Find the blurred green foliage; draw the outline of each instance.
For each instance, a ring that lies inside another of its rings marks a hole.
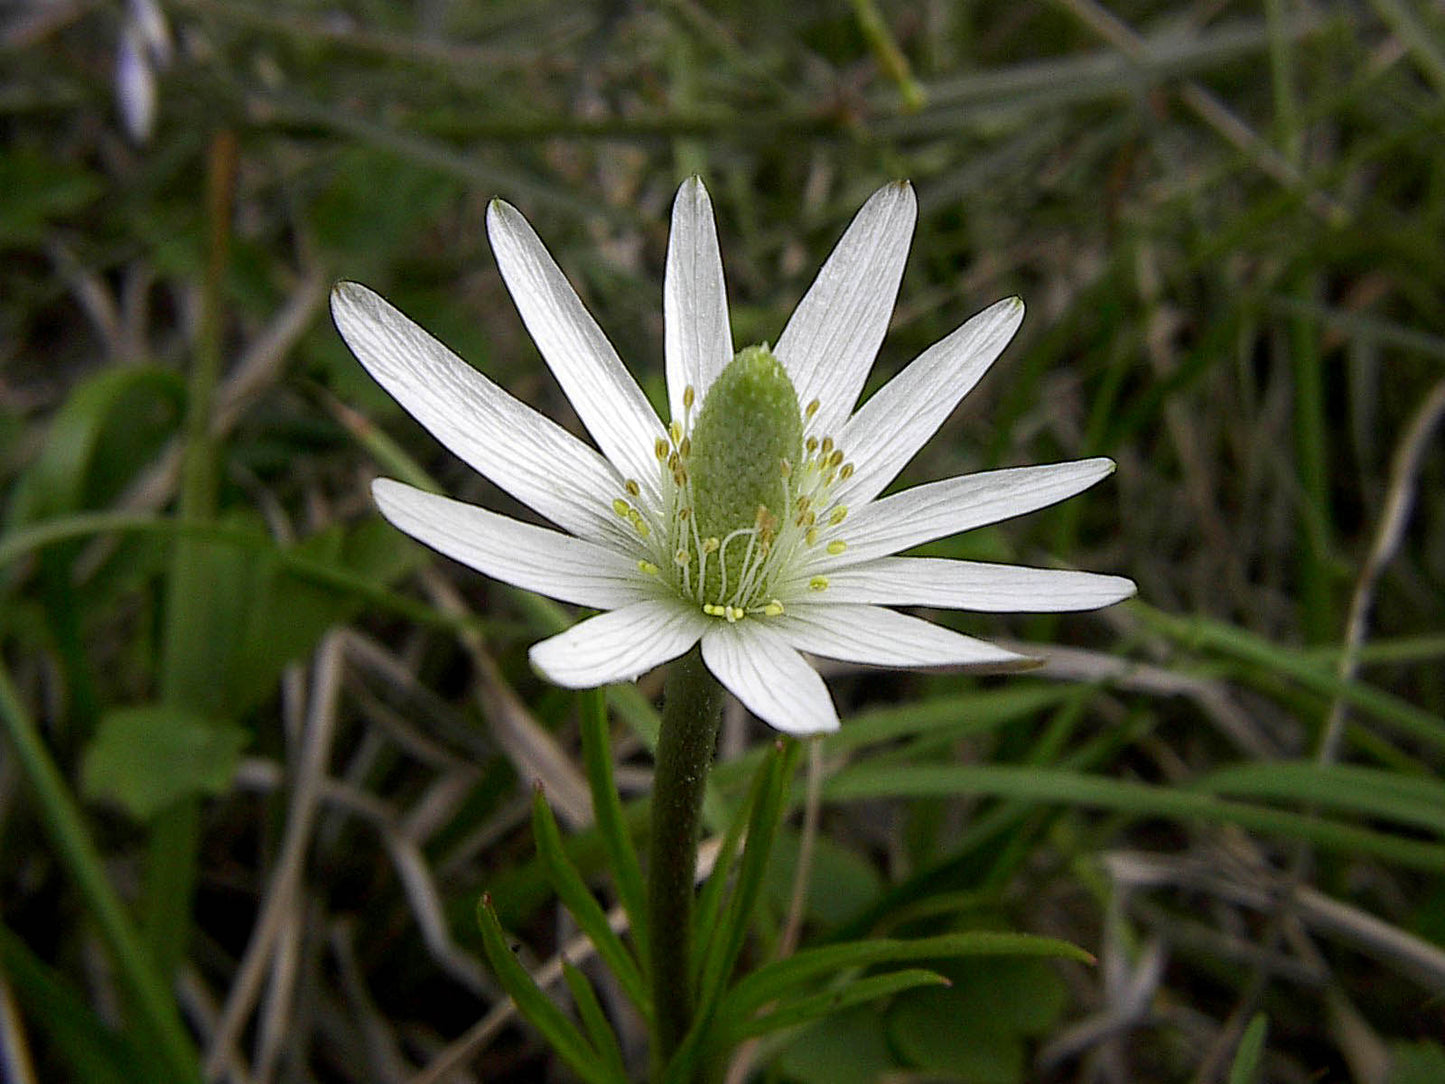
[[[850,937],[1016,928],[1089,946],[1101,967],[1031,960],[939,965],[955,985],[905,990],[800,1030],[763,1035],[752,1062],[761,1080],[867,1081],[903,1071],[956,1080],[1224,1078],[1251,1019],[1260,1079],[1435,1080],[1445,1039],[1445,828],[1438,815],[1445,699],[1445,461],[1431,404],[1445,373],[1445,25],[1438,7],[1410,0],[1354,5],[1125,3],[754,3],[162,2],[175,57],[154,67],[158,121],[143,141],[123,129],[114,74],[133,4],[13,4],[0,13],[0,709],[0,1000],[12,1007],[0,1047],[44,1080],[192,1079],[197,1058],[238,1059],[254,1080],[406,1080],[498,1004],[474,910],[488,888],[523,968],[534,969],[566,940],[531,837],[529,781],[548,770],[581,787],[574,700],[531,674],[524,649],[570,616],[430,557],[375,518],[366,485],[375,473],[432,479],[449,494],[515,511],[371,386],[324,317],[327,283],[365,280],[508,390],[571,424],[490,262],[484,210],[500,194],[525,211],[654,400],[661,398],[661,283],[669,200],[681,176],[703,173],[717,208],[737,344],[773,340],[854,209],[885,180],[912,178],[922,213],[898,309],[869,390],[987,303],[1017,293],[1030,305],[1023,332],[903,479],[1100,454],[1119,460],[1115,478],[1064,507],[935,546],[949,556],[1067,563],[1136,578],[1141,603],[1103,616],[945,619],[968,631],[1065,644],[1058,675],[983,682],[954,675],[840,673],[830,679],[846,724],[823,748],[831,783],[808,881],[804,949]],[[207,411],[212,508],[197,516],[178,505],[178,469],[209,297],[219,304],[221,382]],[[624,823],[641,825],[653,684],[608,692]],[[780,941],[800,847],[795,820],[773,849],[744,963],[760,965]],[[476,1079],[538,1080],[549,1057],[530,1031],[501,1025],[467,1054]],[[740,806],[769,737],[733,720],[715,779],[712,831]],[[239,140],[229,213],[208,218],[209,147],[222,130]],[[566,857],[609,899],[598,835],[559,812]],[[196,881],[172,950],[157,885],[189,863]],[[1170,950],[1146,997],[1124,991],[1151,938]],[[163,689],[167,660],[185,656],[200,702],[178,707]],[[294,883],[276,875],[294,826],[307,829]],[[1334,766],[1316,765],[1332,718],[1344,737]],[[336,737],[303,787],[322,718]],[[1402,499],[1411,513],[1381,550],[1377,533]],[[256,918],[278,893],[284,904],[264,946]],[[248,945],[270,969],[243,991]],[[207,270],[218,232],[230,241],[220,276]],[[232,1042],[212,1050],[217,1005]],[[1358,641],[1358,676],[1340,659]]]

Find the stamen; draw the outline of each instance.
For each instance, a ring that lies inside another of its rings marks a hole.
[[[679,445],[679,453],[685,459],[690,456],[692,447],[691,438],[685,435]]]
[[[674,562],[679,566],[686,566],[690,564],[692,558],[692,554],[688,549],[680,548],[674,553]]]
[[[673,445],[677,445],[680,441],[683,435],[683,427],[681,422],[677,420],[673,420],[669,427],[669,434]]]
[[[833,449],[834,443],[831,436],[825,436],[822,440],[819,450],[821,458],[826,461]]]
[[[660,461],[664,461],[667,457],[669,448],[668,442],[664,438],[658,437],[655,442],[654,449],[656,458]]]
[[[659,567],[651,562],[646,560],[639,560],[636,565],[642,573],[651,576],[657,576],[660,572]]]
[[[688,384],[683,391],[683,403],[685,410],[690,410],[694,405],[696,398],[696,392],[694,386]]]
[[[830,583],[825,576],[817,575],[811,578],[808,585],[810,589],[816,592],[820,592],[826,590]]]
[[[612,507],[616,515],[625,519],[630,518],[633,511],[629,503],[621,498],[615,498],[612,502]]]
[[[763,609],[763,613],[767,616],[774,617],[784,614],[784,607],[781,601],[774,597]]]
[[[627,479],[624,486],[629,495],[636,499],[640,494],[640,487],[637,481],[633,479]]]
[[[848,513],[848,508],[844,505],[839,505],[833,509],[829,517],[829,523],[833,526],[838,526],[844,521]]]
[[[820,408],[821,404],[819,399],[815,398],[806,406],[804,414],[805,420],[811,420]]]
[[[846,548],[846,542],[840,539],[836,539],[828,543],[827,548],[827,552],[831,555],[836,556],[842,554]]]
[[[839,474],[840,480],[846,481],[853,475],[855,468],[853,463],[849,462],[843,465]]]

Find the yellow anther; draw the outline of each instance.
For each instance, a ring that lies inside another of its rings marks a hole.
[[[672,476],[675,484],[678,488],[682,488],[686,486],[688,480],[687,471],[680,467],[673,471]]]
[[[817,544],[818,538],[818,531],[815,527],[811,527],[806,531],[805,538],[805,543],[810,547]]]
[[[683,394],[683,404],[685,409],[691,409],[695,402],[696,398],[696,392],[694,386],[689,385],[685,387]]]
[[[675,473],[682,469],[681,461],[676,451],[669,454],[667,461],[667,465],[670,470]]]
[[[651,576],[655,576],[659,574],[660,570],[658,566],[647,560],[639,560],[636,565],[642,573]]]
[[[810,509],[804,514],[802,525],[811,528],[816,523],[816,513]]]
[[[679,446],[679,452],[683,458],[689,457],[692,449],[691,441],[689,436],[684,436]]]
[[[836,469],[842,465],[844,457],[841,449],[834,449],[828,459],[827,464],[830,469]]]
[[[677,511],[677,517],[679,521],[686,521],[691,517],[692,511],[690,507],[685,506]]]
[[[810,456],[818,450],[818,439],[813,436],[809,436],[805,442],[805,450]]]
[[[681,441],[683,434],[682,422],[673,419],[669,427],[669,434],[673,445],[677,445]]]
[[[739,608],[728,605],[725,609],[724,615],[729,623],[735,623],[745,617],[745,611]]]
[[[840,525],[845,519],[848,513],[847,507],[843,505],[838,505],[832,511],[829,517],[829,523],[833,526]]]
[[[640,487],[637,481],[632,479],[627,479],[625,483],[624,487],[629,495],[635,498],[640,495]]]
[[[827,552],[831,555],[836,556],[842,554],[846,548],[846,542],[840,539],[836,539],[827,544]]]
[[[784,605],[778,600],[773,598],[763,609],[763,613],[767,616],[774,617],[784,614]]]
[[[686,566],[690,564],[692,557],[690,550],[679,548],[674,555],[674,562],[679,566]]]
[[[719,548],[721,544],[719,539],[715,536],[711,536],[703,540],[702,545],[703,552],[709,554],[716,552]]]
[[[780,472],[783,478],[787,478],[791,477],[792,471],[792,466],[790,462],[787,458],[780,459]]]
[[[628,518],[632,515],[633,511],[629,503],[621,498],[615,498],[612,503],[612,508],[617,515],[622,518]]]
[[[722,612],[722,607],[712,604],[704,604],[702,608],[704,613],[710,616],[720,616]]]
[[[830,583],[825,576],[818,575],[811,578],[808,585],[810,589],[816,592],[820,592],[826,590]]]
[[[800,513],[805,512],[811,507],[811,498],[805,494],[798,497],[796,503],[796,507]]]
[[[825,436],[822,440],[819,450],[822,457],[825,461],[833,450],[834,442],[831,436]]]
[[[815,398],[806,405],[804,416],[806,419],[810,419],[817,413],[820,408],[821,404],[819,399]]]
[[[667,457],[669,449],[668,441],[660,437],[656,439],[654,449],[656,458],[660,461],[664,461]]]
[[[840,479],[845,481],[853,475],[855,468],[853,463],[849,462],[843,465],[839,474]]]

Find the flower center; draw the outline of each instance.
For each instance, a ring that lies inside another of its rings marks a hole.
[[[806,433],[821,404],[816,399],[801,411],[791,379],[766,345],[741,350],[717,377],[695,415],[695,389],[684,390],[684,418],[672,420],[667,439],[659,439],[654,450],[662,473],[663,507],[656,522],[639,500],[640,487],[631,479],[612,506],[620,517],[630,522],[649,556],[638,563],[643,572],[663,578],[681,595],[696,602],[707,614],[735,622],[749,615],[777,616],[785,611],[774,590],[806,555],[820,545],[836,555],[846,547],[836,531],[847,515],[847,508],[830,500],[831,487],[854,472],[831,438]],[[807,583],[813,592],[827,589],[826,578],[814,575]]]

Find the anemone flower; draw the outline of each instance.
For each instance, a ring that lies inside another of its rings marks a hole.
[[[331,308],[341,335],[374,378],[450,450],[556,527],[533,525],[384,478],[374,482],[375,501],[389,521],[430,547],[493,578],[601,612],[530,648],[531,663],[561,687],[583,688],[632,679],[701,645],[701,657],[714,676],[757,716],[780,731],[804,736],[838,728],[830,693],[804,654],[875,666],[1009,668],[1030,662],[1023,656],[891,608],[904,605],[997,612],[1055,612],[1105,607],[1135,592],[1128,579],[1085,572],[897,555],[920,544],[1045,507],[1082,491],[1114,470],[1104,458],[975,473],[881,494],[999,355],[1022,321],[1023,303],[1012,297],[990,306],[926,351],[858,408],[856,403],[890,319],[916,217],[916,199],[907,182],[883,187],[862,207],[775,343],[734,350],[712,207],[703,183],[693,177],[675,197],[664,284],[665,362],[670,419],[663,422],[522,214],[500,199],[489,205],[488,232],[504,280],[538,348],[594,442],[595,448],[499,388],[373,292],[352,282],[335,287]]]

